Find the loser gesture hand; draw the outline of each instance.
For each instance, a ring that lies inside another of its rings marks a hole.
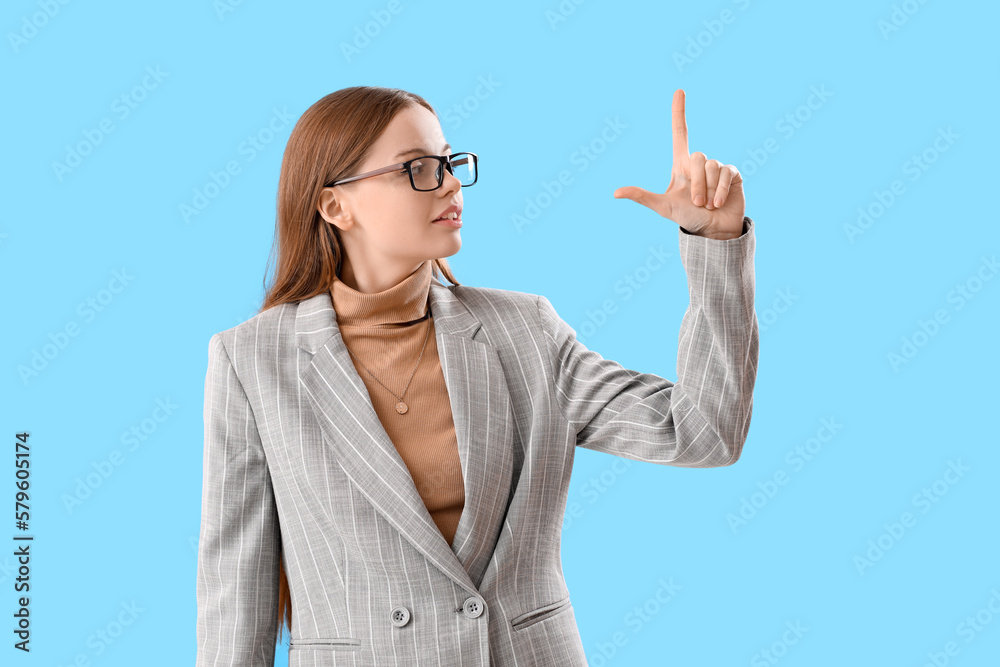
[[[683,89],[676,89],[672,105],[673,161],[670,183],[664,193],[656,193],[634,186],[620,187],[614,193],[615,198],[627,198],[644,205],[676,223],[693,234],[715,239],[736,238],[742,234],[745,203],[742,176],[733,164],[724,164],[714,159],[709,160],[703,152],[689,154],[687,128],[685,116],[685,95]]]

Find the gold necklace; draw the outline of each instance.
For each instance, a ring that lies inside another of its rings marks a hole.
[[[349,352],[375,380],[394,396],[398,399],[395,408],[398,414],[405,414],[408,410],[408,406],[402,399],[405,394],[418,366],[427,343],[431,326],[431,312],[429,308],[426,317],[428,323],[424,343],[419,356],[409,379],[407,382],[402,395],[398,396],[375,376],[373,372],[365,366],[357,356],[348,348]]]

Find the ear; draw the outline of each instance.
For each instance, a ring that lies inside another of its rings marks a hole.
[[[322,189],[317,207],[318,211],[325,221],[335,225],[343,231],[349,228],[354,224],[349,212],[342,205],[341,198],[335,193],[335,189],[330,187]]]

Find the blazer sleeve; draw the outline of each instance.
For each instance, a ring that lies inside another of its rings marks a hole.
[[[758,357],[758,324],[754,308],[754,222],[745,216],[743,234],[735,239],[716,240],[678,231],[681,260],[687,274],[690,302],[681,322],[677,358],[677,383],[651,373],[629,370],[578,342],[575,331],[561,319],[545,296],[538,296],[537,302],[550,356],[553,360],[554,392],[562,414],[576,431],[578,446],[635,460],[674,466],[698,468],[728,466],[740,458],[750,423]]]
[[[197,667],[273,667],[278,624],[277,595],[280,552],[279,524],[269,471],[250,404],[219,333],[210,339],[207,376],[205,381],[203,479],[201,521],[197,569]]]

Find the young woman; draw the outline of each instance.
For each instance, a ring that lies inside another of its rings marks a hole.
[[[736,168],[688,151],[683,90],[673,98],[673,172],[664,194],[627,186],[615,191],[675,221],[691,300],[680,327],[676,382],[628,369],[584,347],[544,296],[457,283],[444,258],[460,251],[464,190],[478,178],[478,155],[451,151],[432,107],[420,96],[396,89],[353,86],[328,95],[306,110],[291,134],[283,157],[277,202],[276,271],[260,313],[210,339],[205,394],[204,477],[197,585],[197,666],[271,666],[282,622],[290,627],[290,666],[587,665],[561,566],[560,539],[575,446],[662,465],[694,467],[728,466],[739,458],[748,432],[758,356],[758,328],[754,308],[754,222],[744,215],[743,183]]]

